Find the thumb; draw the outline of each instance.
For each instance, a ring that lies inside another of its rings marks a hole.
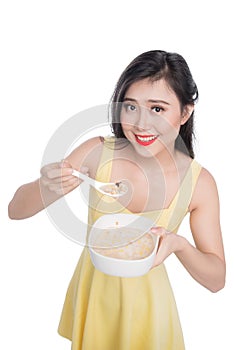
[[[60,167],[63,168],[72,168],[71,164],[65,159],[62,159],[60,163]]]
[[[158,236],[162,236],[164,233],[165,229],[163,227],[157,226],[157,227],[155,226],[151,228],[151,233]]]

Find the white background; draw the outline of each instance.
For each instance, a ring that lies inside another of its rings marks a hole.
[[[227,281],[225,289],[214,295],[195,282],[173,256],[168,259],[167,266],[180,314],[187,350],[234,349],[233,330],[229,317],[233,315],[234,275],[233,233],[232,218],[233,181],[231,160],[233,156],[233,37],[233,23],[231,1],[149,1],[77,1],[43,0],[39,1],[25,0],[10,0],[1,3],[0,14],[1,51],[0,78],[1,149],[0,230],[1,234],[0,251],[1,284],[0,311],[0,348],[6,350],[21,348],[27,350],[52,349],[61,350],[70,349],[69,342],[57,335],[57,327],[67,287],[82,248],[57,232],[44,211],[27,220],[11,221],[7,215],[7,206],[15,191],[22,184],[38,178],[43,152],[51,136],[63,122],[80,111],[93,106],[108,103],[117,80],[125,66],[138,54],[150,49],[163,49],[180,53],[187,61],[199,88],[200,100],[196,108],[197,160],[213,174],[218,184],[221,204],[221,217],[227,264]],[[179,232],[191,240],[187,218]]]

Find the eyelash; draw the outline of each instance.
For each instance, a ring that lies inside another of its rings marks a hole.
[[[164,111],[164,108],[163,108],[159,106],[154,106],[150,109],[157,113],[161,113],[160,112]],[[154,110],[156,109],[160,109],[158,111]]]
[[[124,103],[124,107],[126,111],[130,110],[131,111],[135,111],[129,108],[130,107],[134,107],[136,110],[136,106],[133,105],[128,103]]]
[[[132,104],[126,103],[125,102],[124,107],[127,112],[128,110],[133,112],[134,111],[135,111],[137,107]],[[154,106],[150,108],[152,109],[151,110],[155,112],[155,113],[159,113],[165,110],[163,109],[165,108],[163,108],[159,106]],[[134,109],[131,109],[131,107],[134,107]],[[157,109],[159,110],[156,110]]]

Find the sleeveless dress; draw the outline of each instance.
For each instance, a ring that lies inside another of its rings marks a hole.
[[[152,269],[145,275],[138,277],[125,278],[107,275],[95,269],[91,261],[88,248],[84,248],[68,288],[58,329],[60,335],[72,341],[72,350],[185,350],[183,336],[174,297],[164,264]],[[188,211],[188,207],[200,172],[201,166],[193,159],[179,189],[168,208],[152,212],[136,213],[153,219],[158,225],[176,233],[184,217]],[[101,195],[92,189],[90,195],[89,224],[94,223],[101,215],[106,214],[107,209],[112,212],[132,213],[121,205],[115,199]],[[110,178],[114,147],[107,147],[107,143],[116,141],[112,138],[104,141],[104,145],[101,160],[97,173],[96,180],[107,182]]]

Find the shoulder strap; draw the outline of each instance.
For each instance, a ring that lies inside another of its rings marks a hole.
[[[112,167],[112,162],[114,153],[115,143],[115,138],[110,136],[111,137],[105,137],[104,139],[103,148],[99,165],[97,171],[96,176],[96,180],[104,182],[108,182],[110,180]]]
[[[188,210],[197,182],[200,172],[202,168],[200,164],[193,160],[189,169],[176,196],[173,201],[168,214],[169,215],[168,220],[168,229],[175,232],[178,228],[182,221],[184,217],[188,212]]]

